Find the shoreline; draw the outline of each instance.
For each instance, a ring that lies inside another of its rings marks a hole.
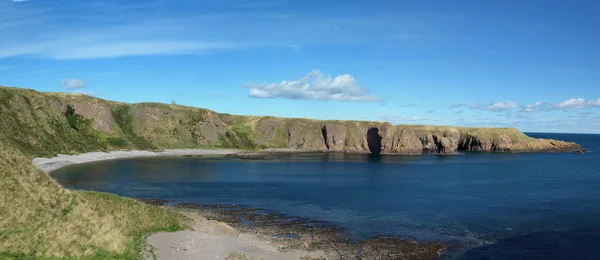
[[[253,151],[234,149],[169,149],[159,152],[144,150],[123,150],[103,152],[92,152],[70,155],[59,154],[53,158],[37,157],[31,161],[36,167],[48,174],[56,170],[70,165],[88,163],[109,160],[134,158],[167,156],[190,157],[215,156],[237,156],[242,159],[250,160],[263,159],[267,158],[269,154],[286,153],[299,153],[306,152],[310,153],[317,152],[324,152],[328,153],[333,152],[363,154],[367,154],[367,152],[347,151],[332,151],[310,150],[304,150],[289,148],[268,148],[257,151]],[[462,155],[464,151],[459,151],[452,154],[435,154],[442,156],[449,156]],[[582,150],[576,154],[580,154],[590,151]],[[398,154],[380,154],[383,155],[391,155],[408,156]],[[551,151],[540,151],[540,153],[551,153]],[[418,155],[408,155],[411,156],[421,156],[425,154]],[[502,153],[516,153],[514,152],[499,152]],[[494,152],[482,152],[484,153],[496,153]]]
[[[46,173],[50,173],[56,170],[70,165],[87,163],[110,160],[147,157],[172,156],[204,156],[208,155],[213,156],[219,156],[234,155],[243,152],[242,150],[232,149],[170,149],[158,152],[139,150],[122,151],[94,152],[84,153],[73,155],[66,155],[60,154],[51,158],[37,157],[32,160],[32,163],[38,168]]]
[[[134,158],[170,156],[183,157],[221,156],[227,156],[238,155],[243,158],[272,153],[287,153],[310,152],[301,150],[286,148],[270,148],[257,151],[251,151],[235,149],[169,149],[159,152],[144,150],[122,150],[103,152],[92,152],[70,155],[59,154],[52,158],[38,157],[34,158],[32,162],[36,167],[48,174],[61,168],[71,165],[111,160]]]
[[[201,259],[212,260],[252,260],[256,259],[267,260],[293,260],[310,259],[319,260],[332,259],[331,254],[321,250],[313,250],[286,248],[284,243],[264,234],[257,232],[242,231],[224,222],[209,219],[199,212],[189,209],[173,208],[190,220],[192,229],[183,231],[154,233],[147,238],[147,242],[150,249],[146,251],[147,260],[155,259],[160,260],[174,259],[185,260]]]
[[[197,259],[202,256],[206,259],[221,259],[217,255],[226,256],[232,253],[240,253],[248,258],[230,258],[242,260],[256,259],[269,260],[285,260],[308,259],[318,260],[337,259],[354,259],[377,260],[397,259],[416,260],[431,260],[440,258],[448,249],[448,245],[442,242],[419,242],[395,236],[375,236],[368,239],[354,240],[348,230],[330,222],[284,214],[267,209],[234,204],[208,204],[178,203],[169,200],[136,198],[136,200],[152,205],[171,208],[183,214],[194,221],[193,230],[170,233],[155,233],[147,239],[159,259]]]

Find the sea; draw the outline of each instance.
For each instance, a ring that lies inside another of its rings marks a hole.
[[[217,204],[234,204],[268,209],[282,213],[331,223],[343,227],[357,240],[383,236],[396,236],[423,242],[430,241],[442,241],[451,246],[441,259],[600,259],[600,135],[586,134],[566,134],[528,133],[528,136],[578,142],[589,152],[584,154],[564,153],[481,153],[469,152],[453,156],[430,154],[419,156],[378,155],[341,153],[290,153],[263,160],[246,160],[238,158],[210,157],[164,157],[115,160],[68,166],[52,173],[53,177],[67,188],[108,192],[127,197],[140,198],[158,198],[180,203]]]

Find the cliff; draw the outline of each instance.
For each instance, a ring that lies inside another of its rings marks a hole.
[[[530,138],[515,128],[473,128],[440,126],[392,125],[386,122],[346,121],[327,121],[303,119],[240,116],[218,113],[210,110],[191,107],[153,103],[125,104],[77,94],[53,93],[40,93],[32,90],[0,87],[0,137],[28,154],[38,156],[103,150],[128,149],[204,148],[213,147],[249,149],[272,148],[289,148],[314,151],[364,152],[389,154],[418,155],[429,149],[430,153],[451,154],[462,151],[497,152],[569,152],[582,150],[578,144],[560,141]],[[74,108],[67,112],[69,105]]]

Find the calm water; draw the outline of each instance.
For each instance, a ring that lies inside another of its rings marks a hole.
[[[150,158],[110,161],[67,167],[54,172],[53,176],[66,187],[109,192],[130,197],[162,198],[176,201],[209,204],[244,204],[276,210],[280,212],[336,223],[350,230],[358,239],[381,235],[395,235],[421,240],[443,240],[457,247],[445,258],[476,259],[600,259],[600,135],[529,134],[536,137],[552,138],[577,142],[592,152],[582,155],[566,153],[544,154],[497,154],[469,153],[458,156],[427,155],[414,157],[396,156],[377,156],[350,154],[292,154],[276,160],[253,161],[225,158]]]

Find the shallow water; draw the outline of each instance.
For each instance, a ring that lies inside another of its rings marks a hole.
[[[276,210],[283,213],[333,222],[346,228],[359,239],[380,235],[395,235],[424,241],[443,240],[454,246],[447,258],[476,259],[600,259],[600,229],[600,151],[600,135],[530,134],[531,136],[576,141],[592,152],[582,155],[566,153],[528,154],[502,154],[468,153],[458,156],[423,155],[417,157],[334,153],[291,154],[273,160],[243,160],[231,158],[144,158],[109,161],[70,166],[53,172],[53,176],[68,188],[104,191],[128,197],[156,198],[205,204],[242,204]]]

